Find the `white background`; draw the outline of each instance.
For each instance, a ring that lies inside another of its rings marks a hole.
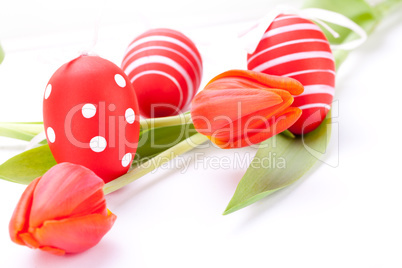
[[[9,240],[8,223],[17,202],[26,186],[0,180],[0,267],[276,267],[401,267],[402,231],[401,207],[402,203],[400,100],[402,96],[401,73],[402,15],[400,10],[386,18],[367,42],[353,52],[341,68],[337,76],[336,101],[333,136],[323,163],[317,164],[314,169],[295,184],[251,206],[227,216],[221,216],[246,168],[243,164],[215,166],[211,161],[224,161],[238,157],[252,158],[255,153],[252,149],[221,150],[214,148],[198,149],[184,155],[180,160],[189,161],[186,165],[176,161],[144,177],[121,190],[107,196],[108,207],[119,217],[114,226],[97,246],[81,254],[60,257],[18,246]],[[42,121],[42,96],[48,79],[59,66],[88,49],[119,65],[129,41],[150,27],[168,27],[182,31],[197,44],[204,60],[204,83],[219,73],[232,68],[246,68],[246,54],[237,43],[236,35],[246,25],[264,15],[275,5],[284,1],[271,0],[179,1],[66,1],[2,1],[0,8],[0,41],[6,53],[6,58],[0,66],[0,121]],[[23,151],[27,143],[6,138],[0,138],[0,163]],[[298,7],[303,2],[294,0],[285,2]]]

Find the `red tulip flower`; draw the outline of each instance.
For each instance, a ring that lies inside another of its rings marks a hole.
[[[50,169],[47,173],[31,182],[22,195],[10,221],[9,231],[12,241],[18,244],[60,255],[67,253],[76,253],[84,251],[96,245],[100,240],[110,229],[117,217],[107,209],[103,191],[104,181],[90,170],[82,166],[69,163],[61,163]]]
[[[206,136],[221,148],[236,148],[248,146],[259,143],[285,130],[295,123],[301,115],[301,109],[289,106],[293,103],[293,95],[300,95],[303,91],[303,85],[296,80],[291,78],[269,75],[252,71],[232,70],[223,73],[212,79],[200,93],[196,96],[192,102],[191,114],[194,126],[198,132]]]

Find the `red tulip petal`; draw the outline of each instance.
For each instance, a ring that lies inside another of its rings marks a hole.
[[[264,88],[262,89],[269,88],[269,87],[258,82],[253,80],[246,79],[242,77],[221,77],[219,79],[209,83],[205,86],[204,90],[215,90],[230,89],[251,88]]]
[[[259,143],[277,134],[282,132],[287,129],[296,122],[301,115],[302,111],[298,108],[294,107],[290,107],[285,110],[277,115],[269,119],[264,120],[260,119],[256,120],[256,122],[250,125],[248,129],[243,131],[243,135],[239,138],[230,139],[211,137],[211,141],[212,141],[220,147],[224,149],[237,148],[244,147]]]
[[[284,131],[294,124],[300,117],[302,113],[301,109],[294,107],[290,107],[282,112],[274,116],[270,121],[270,127],[265,129],[260,132],[256,133],[251,130],[254,128],[257,130],[262,128],[266,124],[260,125],[258,121],[257,124],[250,127],[250,133],[246,133],[242,138],[242,142],[243,146],[247,146],[247,144],[256,144],[261,142],[271,137]]]
[[[31,209],[32,201],[33,197],[33,193],[40,179],[41,178],[37,178],[30,183],[25,190],[22,195],[15,209],[9,224],[9,232],[11,240],[16,243],[21,245],[25,245],[25,243],[19,236],[20,233],[25,233],[28,229],[28,221]]]
[[[294,79],[287,77],[278,76],[270,75],[258,72],[243,70],[231,70],[223,73],[215,77],[207,84],[206,88],[212,83],[226,77],[230,78],[235,77],[243,78],[245,82],[250,81],[259,83],[266,87],[282,89],[287,91],[293,95],[297,95],[301,94],[304,90],[303,85],[298,81]]]
[[[221,128],[212,133],[208,133],[207,136],[211,136],[215,139],[230,140],[235,140],[244,135],[244,129],[254,129],[255,124],[261,124],[263,130],[270,127],[265,123],[269,123],[267,118],[273,118],[277,114],[282,112],[292,104],[293,100],[293,96],[288,92],[283,90],[273,89],[269,89],[270,91],[275,93],[283,99],[282,103],[276,105],[268,108],[259,110],[251,114],[242,117],[221,127]],[[239,115],[243,113],[238,112]]]
[[[61,163],[50,169],[42,178],[38,184],[34,192],[34,198],[32,204],[32,210],[29,225],[34,228],[41,226],[43,222],[54,219],[58,220],[71,217],[77,217],[89,214],[97,213],[107,215],[106,206],[102,190],[104,182],[90,170],[81,166],[68,163]]]
[[[32,237],[32,234],[28,233],[22,233],[18,235],[20,236],[18,237],[25,243],[22,245],[28,246],[30,248],[35,249],[39,247],[41,245],[34,239],[36,238]]]
[[[193,101],[191,113],[193,122],[198,132],[199,132],[205,135],[212,135],[212,134],[226,125],[238,120],[242,116],[258,113],[261,110],[280,105],[283,101],[280,95],[276,94],[276,92],[252,88],[238,88],[236,89],[228,89],[204,91],[197,95]]]
[[[56,255],[60,256],[65,255],[66,252],[64,250],[56,248],[46,246],[44,247],[40,247],[39,246],[40,250]]]
[[[113,213],[106,216],[98,214],[94,214],[85,216],[60,220],[48,221],[45,222],[42,227],[32,230],[33,237],[42,245],[41,249],[53,253],[53,251],[57,253],[64,251],[67,253],[76,253],[84,251],[96,245],[101,239],[111,228],[116,220],[116,217]]]
[[[278,113],[279,113],[287,108],[293,103],[294,99],[292,95],[288,92],[283,90],[277,89],[270,89],[270,91],[274,92],[282,98],[282,103],[279,104],[271,107],[269,107],[258,112],[258,114],[265,117],[266,118],[270,118]],[[249,116],[245,117],[245,119],[251,118],[254,115]]]
[[[267,107],[258,111],[255,113],[243,116],[241,119],[242,123],[243,124],[238,127],[242,128],[249,127],[252,121],[258,119],[258,118],[262,118],[264,122],[268,119],[266,118],[271,118],[279,113],[280,113],[290,106],[293,102],[294,99],[292,95],[288,92],[283,90],[277,89],[268,89],[272,92],[276,94],[281,97],[282,101],[280,104],[275,105],[271,107]],[[235,127],[236,125],[237,121],[236,123],[235,121]]]

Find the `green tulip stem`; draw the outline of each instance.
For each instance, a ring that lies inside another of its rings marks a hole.
[[[141,128],[144,130],[162,127],[181,125],[191,123],[191,115],[190,113],[186,113],[184,114],[180,114],[176,116],[164,117],[158,118],[144,119],[140,121]]]
[[[104,193],[108,194],[119,189],[124,186],[138,179],[147,174],[178,156],[187,152],[202,144],[208,140],[208,138],[201,134],[197,133],[183,141],[154,157],[134,168],[126,174],[110,182],[106,183],[103,189]]]
[[[44,131],[43,126],[43,122],[0,122],[0,136],[29,141],[33,138],[40,133]],[[164,117],[160,118],[142,119],[140,123],[142,131],[150,130],[156,128],[171,126],[184,125],[189,124],[192,122],[190,113],[180,114],[176,116]]]

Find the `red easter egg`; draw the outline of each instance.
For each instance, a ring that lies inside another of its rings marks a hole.
[[[193,42],[183,34],[177,31],[169,29],[154,29],[146,32],[134,39],[127,49],[122,64],[122,68],[128,76],[135,89],[139,103],[140,114],[145,117],[161,117],[175,115],[187,109],[192,99],[195,95],[201,82],[202,74],[202,60],[199,52]]]
[[[304,92],[300,95],[294,97],[293,107],[298,107],[302,110],[302,114],[298,121],[288,129],[295,134],[305,134],[317,128],[324,119],[331,106],[334,94],[335,78],[335,67],[334,58],[327,40],[320,28],[315,24],[308,20],[295,15],[279,15],[273,21],[264,34],[254,53],[248,55],[248,69],[273,75],[285,76],[293,78],[302,83],[304,87]]]
[[[45,131],[50,149],[57,163],[68,162],[82,165],[92,170],[106,182],[110,181],[126,173],[130,167],[137,148],[140,127],[138,106],[135,92],[125,73],[117,66],[111,62],[96,56],[87,56],[83,55],[65,64],[58,69],[49,80],[45,91],[43,103],[43,115]]]

